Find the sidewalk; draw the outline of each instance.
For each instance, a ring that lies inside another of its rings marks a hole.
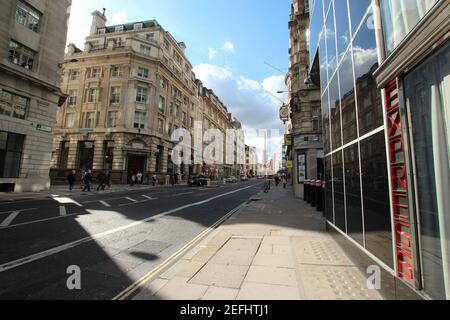
[[[174,264],[152,281],[143,285],[133,299],[140,300],[168,299],[181,300],[297,300],[382,299],[378,292],[367,289],[364,271],[352,263],[337,243],[325,230],[325,221],[321,213],[316,211],[301,200],[293,197],[292,190],[273,187],[269,194],[260,193],[236,212],[233,216]]]

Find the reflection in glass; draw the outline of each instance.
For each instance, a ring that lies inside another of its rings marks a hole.
[[[322,113],[323,125],[323,129],[324,151],[326,155],[331,152],[330,128],[329,119],[329,109],[328,94],[328,90],[323,94],[321,105],[322,103]]]
[[[343,134],[344,144],[346,144],[357,138],[357,127],[356,118],[355,97],[354,91],[353,70],[353,66],[351,56],[351,51],[349,50],[346,54],[339,68],[340,90],[341,97],[342,119]]]
[[[335,223],[338,228],[345,232],[346,232],[346,223],[344,199],[343,167],[342,152],[343,151],[339,151],[333,154],[333,174],[334,196]]]
[[[366,139],[361,142],[362,187],[363,191],[364,217],[366,241],[366,248],[393,269],[393,260],[392,235],[388,184],[385,139],[384,132],[382,131]]]
[[[327,67],[327,53],[326,49],[325,32],[325,28],[323,28],[319,36],[319,52],[320,74],[320,80],[321,84],[322,92],[324,91],[326,87],[328,82]]]
[[[338,75],[337,72],[331,81],[329,86],[330,106],[331,130],[332,149],[334,150],[342,146],[341,131],[340,104],[340,100],[338,80]]]
[[[352,28],[352,34],[354,35],[360,23],[368,9],[371,4],[371,0],[349,0],[350,12],[350,16]]]
[[[381,7],[383,23],[383,33],[385,37],[385,47],[387,53],[390,54],[403,40],[406,36],[435,4],[439,0],[381,0],[380,8]]]
[[[375,79],[373,75],[374,71],[378,68],[378,59],[375,35],[374,29],[364,24],[358,33],[354,40],[353,47],[354,63],[356,82],[356,91],[358,106],[359,127],[361,136],[383,125],[383,118],[382,107],[381,92],[377,87]],[[367,18],[370,19],[371,12]]]
[[[318,45],[320,31],[321,29],[322,31],[324,22],[323,17],[323,12],[322,1],[315,1],[315,3],[313,11],[311,18],[310,31],[310,65],[312,65],[313,59],[316,53]]]
[[[363,228],[362,215],[361,196],[359,168],[359,159],[358,144],[356,143],[344,150],[345,183],[346,199],[347,227],[347,234],[363,246]]]
[[[450,103],[449,99],[450,87],[450,43],[444,47],[405,78],[405,92],[407,104],[411,116],[416,172],[417,192],[419,212],[421,249],[424,284],[425,291],[436,299],[445,299],[445,293],[443,271],[444,264],[450,255],[440,243],[449,241],[450,229],[450,219],[449,215],[450,201],[448,196],[450,188],[450,161],[449,157],[450,149]]]
[[[327,156],[324,160],[325,180],[325,215],[328,221],[334,223],[333,203],[332,186],[332,171],[331,156]]]
[[[337,37],[338,55],[340,61],[344,53],[348,47],[350,43],[350,39],[349,22],[347,7],[347,1],[335,1],[334,3],[336,18],[336,31]]]
[[[337,63],[336,42],[334,22],[334,14],[331,10],[326,21],[326,38],[327,46],[328,68],[328,77],[331,78],[337,67]]]

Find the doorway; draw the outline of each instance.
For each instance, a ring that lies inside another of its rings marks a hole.
[[[138,173],[136,172],[140,172],[144,175],[142,176],[145,177],[145,168],[146,158],[145,156],[131,155],[129,156],[128,157],[128,163],[127,178],[127,182],[130,183],[132,175]],[[145,179],[146,178],[142,179],[145,180]]]

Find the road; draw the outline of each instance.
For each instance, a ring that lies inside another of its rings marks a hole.
[[[244,203],[255,194],[261,191],[261,183],[257,181],[250,181],[213,188],[190,188],[186,186],[177,186],[169,188],[124,191],[111,193],[32,199],[0,204],[0,299],[111,299],[156,267],[229,212]],[[67,271],[70,266],[77,266],[81,272],[81,289],[69,290],[67,284],[68,280],[72,274]]]

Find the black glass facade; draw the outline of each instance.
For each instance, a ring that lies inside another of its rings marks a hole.
[[[378,66],[378,56],[371,4],[371,0],[316,0],[313,4],[311,22],[311,45],[312,61],[319,59],[322,105],[325,151],[325,213],[328,221],[359,244],[385,264],[394,270],[392,230],[389,195],[387,160],[381,91],[377,88],[373,74]],[[313,27],[317,33],[313,35]],[[324,29],[324,35],[319,31]]]

